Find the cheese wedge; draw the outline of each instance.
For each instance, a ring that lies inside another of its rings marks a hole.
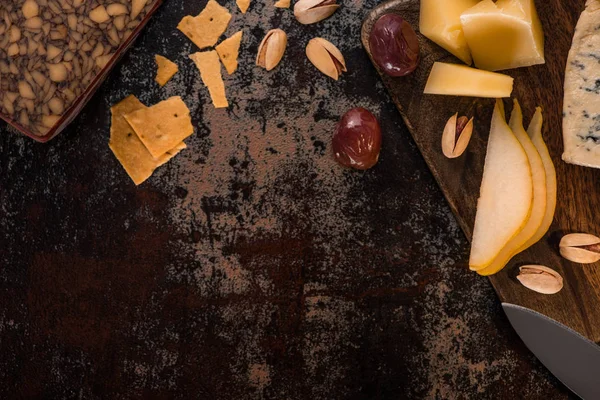
[[[426,94],[434,94],[464,96],[497,98],[510,97],[513,87],[513,78],[509,76],[492,72],[480,70],[461,65],[435,62],[431,71],[424,92]]]
[[[600,169],[600,65],[598,61],[598,49],[600,49],[600,32],[597,28],[600,23],[600,0],[588,0],[586,8],[581,15],[577,24],[566,67],[564,89],[563,118],[563,131],[564,151],[562,158],[565,162]]]
[[[477,4],[479,0],[421,0],[420,5],[420,13],[419,30],[423,35],[454,55],[462,61],[470,65],[472,62],[471,54],[464,36],[460,19],[460,16],[463,12]]]
[[[536,147],[523,127],[523,119],[521,107],[515,98],[514,105],[509,124],[510,128],[521,144],[527,155],[531,167],[533,187],[533,200],[531,214],[523,229],[507,243],[492,263],[482,271],[477,271],[481,275],[491,275],[496,273],[503,269],[513,256],[517,254],[530,239],[538,232],[546,214],[547,196],[546,173],[542,159]]]
[[[465,38],[472,55],[474,63],[477,68],[494,71],[534,65],[544,63],[544,33],[533,0],[499,0],[495,3],[491,0],[484,0],[465,12],[460,17]]]
[[[498,99],[493,114],[481,187],[472,239],[471,251],[469,265],[471,270],[478,271],[487,268],[513,238],[523,230],[531,214],[533,202],[533,184],[531,170],[527,154],[505,121],[504,110],[502,100]]]

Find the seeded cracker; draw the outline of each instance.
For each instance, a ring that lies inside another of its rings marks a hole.
[[[177,28],[182,32],[201,49],[214,46],[217,42],[219,38],[225,31],[231,19],[231,15],[226,8],[221,6],[215,0],[210,0],[204,10],[197,17],[186,16],[181,20]]]
[[[131,126],[153,157],[157,158],[164,154],[193,133],[194,129],[191,123],[190,113],[188,108],[179,96],[177,96],[161,102],[151,107],[140,109],[124,115],[124,117]]]
[[[155,169],[167,162],[186,146],[183,141],[157,159],[152,156],[134,132],[123,116],[134,111],[146,108],[135,96],[131,95],[112,107],[111,131],[109,145],[110,148],[127,173],[136,185],[140,184],[150,177]]]
[[[215,50],[216,50],[221,60],[227,71],[231,75],[236,71],[238,67],[238,60],[239,50],[241,42],[243,35],[243,31],[239,31],[216,46]]]
[[[225,88],[221,73],[221,66],[218,55],[216,51],[207,51],[205,52],[199,52],[192,54],[189,56],[195,63],[200,72],[202,80],[208,89],[215,108],[224,108],[229,106],[225,92]]]
[[[174,74],[178,72],[178,66],[174,63],[168,59],[160,55],[155,55],[155,59],[157,66],[157,74],[155,80],[161,87],[165,85],[174,75]]]
[[[238,7],[243,14],[245,14],[248,9],[250,5],[250,0],[236,0],[236,3]]]

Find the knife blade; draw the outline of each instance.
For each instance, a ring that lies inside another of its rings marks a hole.
[[[593,400],[600,399],[600,347],[575,331],[542,314],[524,307],[503,302],[502,306],[511,324],[528,348],[550,371],[557,378],[578,396],[585,400]]]

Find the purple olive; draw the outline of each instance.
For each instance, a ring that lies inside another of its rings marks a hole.
[[[358,108],[350,109],[341,119],[336,128],[332,141],[332,146],[335,159],[341,165],[355,169],[364,170],[371,168],[377,163],[381,147],[382,137],[379,122],[373,114],[364,108]]]
[[[395,77],[405,76],[413,72],[419,64],[419,45],[416,33],[410,25],[400,16],[396,14],[386,14],[378,19],[374,25],[370,35],[369,42],[371,53],[375,62],[387,75]]]

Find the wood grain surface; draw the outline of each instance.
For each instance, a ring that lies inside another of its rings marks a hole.
[[[559,321],[588,337],[596,343],[600,342],[600,269],[598,264],[586,265],[575,264],[561,258],[558,252],[558,243],[563,234],[573,232],[600,233],[599,221],[600,199],[600,171],[567,164],[562,161],[562,112],[564,71],[574,29],[585,2],[580,0],[566,2],[559,0],[536,1],[537,8],[544,28],[546,64],[503,72],[515,77],[513,96],[518,98],[523,109],[526,127],[538,104],[544,108],[544,124],[543,133],[557,170],[558,188],[557,210],[554,222],[548,234],[537,244],[512,260],[504,270],[490,279],[501,300],[531,308]],[[414,74],[401,78],[391,78],[379,72],[413,137],[446,197],[454,214],[467,237],[471,238],[484,162],[494,100],[450,96],[424,95],[423,91],[430,69],[435,61],[461,63],[456,58],[418,33],[421,47],[421,62]],[[467,152],[459,159],[449,160],[443,156],[440,145],[443,128],[448,118],[456,113],[475,117],[475,131]],[[531,263],[546,265],[559,271],[565,279],[565,287],[559,294],[550,296],[538,294],[521,286],[515,278],[519,265]],[[362,29],[362,42],[371,57],[368,39],[373,23],[382,15],[391,12],[399,14],[409,22],[417,32],[419,27],[419,0],[393,0],[377,7],[367,16]],[[512,101],[505,99],[508,118],[512,109]]]

